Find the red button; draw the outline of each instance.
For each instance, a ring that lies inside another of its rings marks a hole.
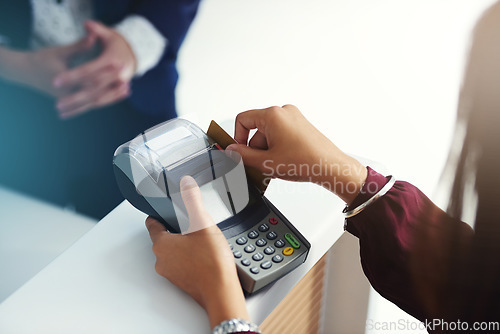
[[[276,225],[278,222],[278,220],[276,218],[272,217],[269,219],[269,223],[274,224],[272,225]]]

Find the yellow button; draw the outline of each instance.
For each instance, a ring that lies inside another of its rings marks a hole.
[[[295,250],[291,247],[287,247],[283,250],[282,254],[283,252],[283,255],[288,256],[292,255],[294,251]]]

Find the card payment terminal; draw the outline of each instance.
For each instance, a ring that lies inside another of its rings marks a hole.
[[[170,232],[184,233],[188,223],[179,190],[180,179],[185,175],[191,175],[200,187],[204,201],[206,197],[211,198],[208,210],[226,238],[233,253],[241,285],[246,292],[253,293],[278,279],[302,264],[306,259],[311,245],[303,236],[273,204],[262,194],[258,187],[247,180],[241,159],[228,156],[216,141],[191,122],[181,119],[175,119],[153,127],[130,141],[118,147],[114,155],[113,166],[118,185],[125,198],[138,209],[162,222]]]

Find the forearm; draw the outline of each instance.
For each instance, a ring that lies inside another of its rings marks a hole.
[[[314,182],[339,196],[346,204],[351,204],[360,192],[367,177],[367,170],[365,166],[355,159],[342,152],[337,148],[335,147],[330,157],[325,158],[320,172],[318,176],[315,177]],[[311,171],[314,176],[315,172]]]
[[[238,280],[236,279],[232,280],[222,281],[218,284],[217,288],[212,290],[206,300],[205,308],[209,318],[211,328],[213,328],[223,321],[235,318],[250,320],[246,307],[245,298]]]
[[[11,65],[15,58],[14,56],[15,52],[5,48],[1,47],[0,48],[0,78],[7,80],[11,80],[9,78],[9,69]]]
[[[19,83],[23,83],[25,79],[24,73],[26,69],[28,63],[27,58],[27,54],[24,52],[15,51],[5,48],[0,47],[0,77],[2,79]]]

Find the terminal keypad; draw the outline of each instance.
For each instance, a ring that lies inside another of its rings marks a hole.
[[[264,222],[257,224],[251,229],[235,237],[229,242],[235,258],[242,268],[253,275],[259,275],[270,271],[286,264],[287,260],[293,258],[294,251],[300,247],[300,243],[298,240],[283,222],[275,216],[272,216]]]

